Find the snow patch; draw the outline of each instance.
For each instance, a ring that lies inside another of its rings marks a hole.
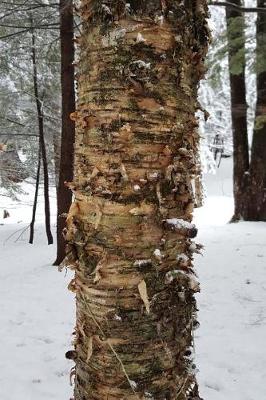
[[[140,186],[136,184],[136,185],[133,186],[134,191],[136,191],[136,192],[141,190],[141,187]]]
[[[153,255],[154,255],[156,259],[160,261],[163,257],[163,256],[160,249],[155,249],[153,253]]]
[[[135,64],[140,68],[144,68],[149,69],[151,68],[151,64],[150,62],[148,63],[144,62],[146,61],[141,60],[138,60],[134,61],[130,64]]]
[[[152,264],[152,260],[150,259],[139,259],[141,260],[136,260],[133,265],[137,267],[144,267],[148,266]]]
[[[195,227],[195,225],[185,220],[176,218],[172,218],[170,219],[166,219],[167,224],[174,227],[174,228],[178,230],[183,229],[194,229]]]

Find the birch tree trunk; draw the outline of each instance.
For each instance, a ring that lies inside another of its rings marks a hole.
[[[199,290],[192,263],[193,253],[200,248],[190,240],[198,233],[196,227],[191,223],[194,199],[192,183],[197,171],[196,160],[198,145],[198,122],[194,115],[198,107],[197,96],[198,83],[204,72],[203,60],[206,54],[209,33],[206,23],[206,5],[204,1],[128,1],[116,0],[108,1],[82,0],[80,8],[82,23],[82,34],[78,41],[80,49],[77,110],[72,116],[76,123],[75,176],[72,187],[75,197],[68,216],[67,251],[68,264],[75,268],[75,277],[69,287],[76,293],[77,319],[75,334],[75,351],[67,353],[76,361],[75,380],[75,400],[157,399],[199,400],[192,355],[193,351],[193,330],[197,325],[194,293]]]

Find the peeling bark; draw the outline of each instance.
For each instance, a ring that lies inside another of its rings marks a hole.
[[[196,228],[191,224],[194,201],[192,182],[198,172],[197,158],[198,144],[198,122],[194,115],[198,107],[197,98],[198,83],[204,72],[203,62],[206,54],[209,33],[206,23],[206,6],[205,2],[149,1],[102,1],[83,0],[80,7],[83,29],[79,42],[80,56],[78,79],[78,107],[72,118],[76,123],[75,177],[71,187],[75,197],[67,219],[67,264],[75,270],[75,277],[68,287],[76,293],[77,305],[77,319],[74,344],[76,350],[67,354],[76,361],[75,400],[162,399],[195,400],[199,398],[192,355],[193,349],[193,330],[197,325],[194,292],[199,290],[192,265],[194,249],[199,249],[190,239],[196,235]]]

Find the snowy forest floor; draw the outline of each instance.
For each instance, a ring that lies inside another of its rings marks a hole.
[[[224,159],[217,174],[206,178],[207,198],[204,207],[195,211],[195,221],[199,229],[198,241],[205,246],[204,255],[196,258],[195,262],[201,283],[201,293],[197,296],[199,309],[200,328],[195,332],[196,362],[199,372],[198,377],[202,396],[206,400],[261,400],[265,398],[266,352],[264,341],[266,334],[266,248],[265,223],[249,223],[227,224],[232,214],[231,160]],[[0,400],[26,400],[69,399],[73,391],[69,384],[69,373],[72,363],[64,358],[65,352],[71,348],[71,335],[74,324],[74,297],[66,288],[72,273],[59,273],[56,268],[51,266],[55,256],[55,247],[46,245],[41,209],[38,214],[36,232],[36,240],[33,246],[28,244],[28,230],[23,232],[30,219],[30,201],[32,197],[32,188],[29,184],[24,189],[31,194],[22,196],[22,204],[15,204],[4,197],[0,197],[0,216],[4,208],[9,210],[11,217],[4,220],[0,219],[0,333],[2,340],[0,355]]]

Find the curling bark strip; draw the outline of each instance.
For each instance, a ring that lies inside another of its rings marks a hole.
[[[193,181],[197,174],[198,124],[195,113],[199,106],[197,100],[198,82],[205,72],[203,63],[210,34],[206,23],[207,10],[205,1],[96,1],[82,0],[79,10],[82,21],[82,33],[78,40],[80,59],[78,69],[78,100],[76,112],[72,116],[76,123],[75,176],[71,187],[75,197],[67,219],[67,262],[75,271],[75,277],[68,287],[76,293],[77,319],[74,344],[76,349],[70,355],[76,361],[75,400],[157,399],[199,399],[192,356],[193,344],[193,327],[197,326],[194,293],[199,290],[193,270],[193,252],[199,248],[190,241],[197,233],[196,227],[191,223],[194,204]]]

